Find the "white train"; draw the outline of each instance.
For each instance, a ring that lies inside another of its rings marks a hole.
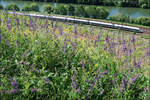
[[[80,19],[70,18],[65,17],[53,16],[49,16],[37,14],[30,14],[20,13],[14,12],[16,13],[12,12],[9,12],[9,14],[14,14],[28,16],[34,17],[38,17],[52,20],[55,20],[68,22],[81,23],[86,24],[95,25],[111,28],[115,28],[129,31],[138,32],[142,33],[142,30],[141,29],[137,27],[133,27],[124,25],[115,24],[103,22],[96,21],[92,21]]]

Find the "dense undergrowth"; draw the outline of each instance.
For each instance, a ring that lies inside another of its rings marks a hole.
[[[50,99],[53,100],[77,100],[75,99],[86,100],[147,100],[150,96],[150,69],[149,64],[150,51],[149,40],[144,39],[138,36],[126,33],[122,31],[118,31],[89,26],[51,21],[44,19],[28,17],[16,15],[10,15],[6,13],[1,12],[0,15],[0,83],[0,97],[3,100],[8,100],[12,99],[17,100],[25,100],[30,99],[39,100],[43,99],[46,100]]]

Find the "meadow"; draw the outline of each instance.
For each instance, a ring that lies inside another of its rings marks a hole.
[[[96,26],[85,25],[79,24],[75,24],[64,22],[53,21],[46,19],[35,18],[24,16],[16,15],[12,15],[5,13],[1,10],[0,15],[0,83],[0,97],[3,100],[148,100],[150,97],[150,48],[149,39],[145,39],[140,36],[130,32],[118,30],[108,29]]]

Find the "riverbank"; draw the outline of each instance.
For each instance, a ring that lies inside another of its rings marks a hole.
[[[107,18],[108,20],[110,16],[114,16],[116,14],[124,14],[125,16],[129,16],[135,18],[143,16],[148,17],[150,17],[150,14],[149,9],[136,8],[134,7],[135,8],[131,7],[121,7],[109,6],[105,6],[89,5],[83,5],[84,7],[88,6],[88,7],[92,6],[97,7],[102,7],[108,11],[109,12],[109,16]],[[0,3],[3,7],[5,7],[10,4],[14,3],[18,5],[20,9],[21,9],[24,4],[27,4],[29,7],[29,4],[33,3],[32,1],[24,1],[16,0],[18,1],[14,0],[1,0]],[[64,3],[60,3],[48,2],[35,2],[34,3],[37,3],[39,5],[39,9],[41,13],[43,10],[43,6],[48,4],[52,6],[52,7],[56,7],[61,5],[65,6],[63,5],[71,5],[67,3],[68,4]],[[80,6],[83,4],[70,4],[76,6]]]

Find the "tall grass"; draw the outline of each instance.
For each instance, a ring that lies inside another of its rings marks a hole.
[[[150,94],[149,86],[150,82],[149,71],[150,73],[149,60],[150,55],[149,46],[149,40],[143,39],[137,36],[119,31],[113,31],[108,29],[104,29],[97,27],[92,27],[75,24],[57,22],[44,19],[28,17],[16,15],[11,15],[6,13],[0,12],[0,20],[1,24],[0,29],[0,75],[1,79],[0,84],[0,90],[1,94],[0,96],[3,100],[10,99],[22,100],[29,99],[35,99],[68,100],[74,100],[78,99],[87,100],[125,100],[145,100],[149,98]]]

